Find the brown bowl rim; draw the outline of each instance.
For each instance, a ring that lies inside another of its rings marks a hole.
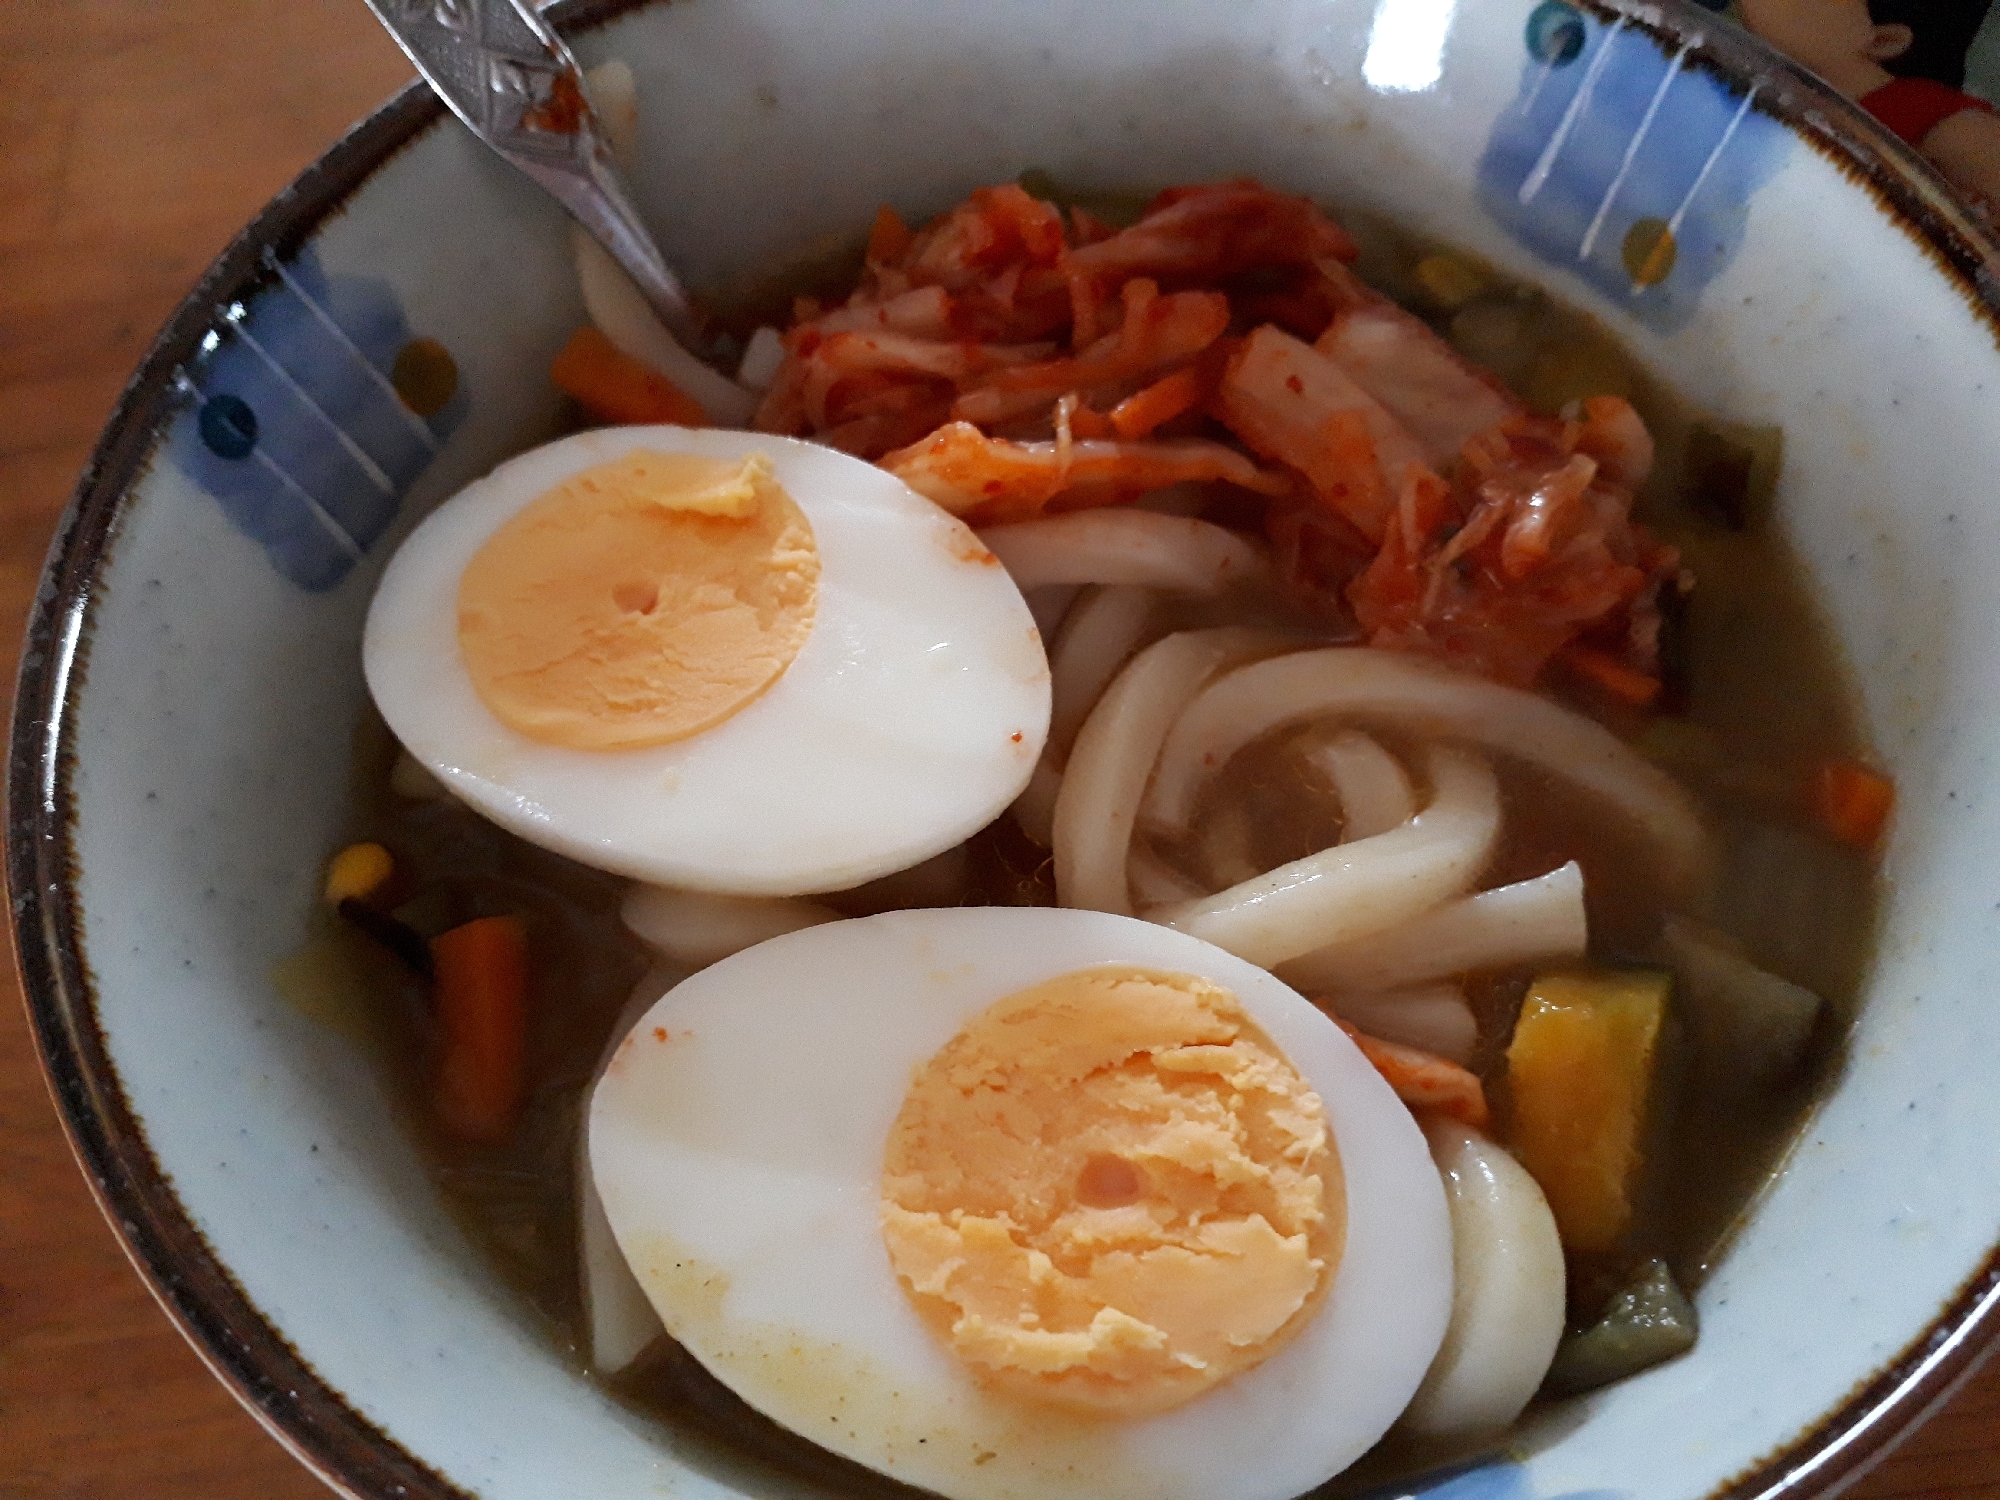
[[[266,254],[291,255],[387,162],[445,116],[441,103],[417,81],[350,130],[245,226],[172,315],[121,395],[53,536],[23,648],[10,734],[6,876],[12,902],[17,969],[43,1069],[66,1134],[99,1205],[141,1277],[200,1357],[271,1434],[332,1489],[356,1500],[467,1500],[466,1494],[359,1413],[256,1308],[187,1215],[125,1095],[105,1042],[78,919],[73,832],[74,705],[85,679],[94,622],[90,605],[127,495],[142,476],[171,413],[173,371],[191,358],[222,307],[259,283]],[[1601,20],[1623,20],[1739,89],[1757,83],[1760,105],[1862,186],[1964,294],[1970,313],[2000,337],[2000,238],[1971,214],[1924,160],[1851,102],[1691,0],[1568,0]],[[1845,1488],[1965,1381],[2000,1336],[2000,1244],[1925,1328],[1830,1412],[1715,1493],[1730,1500],[1822,1500]],[[559,0],[547,14],[572,36],[666,0]]]

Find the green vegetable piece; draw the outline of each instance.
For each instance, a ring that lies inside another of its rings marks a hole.
[[[1556,1397],[1578,1394],[1631,1376],[1690,1350],[1697,1339],[1697,1316],[1693,1305],[1679,1287],[1664,1260],[1647,1261],[1638,1279],[1614,1297],[1602,1318],[1589,1329],[1567,1336],[1559,1346],[1542,1391]]]
[[[1708,1089],[1727,1094],[1757,1093],[1779,1086],[1799,1072],[1823,1006],[1819,995],[1754,965],[1725,934],[1678,916],[1663,924],[1662,947],[1677,980],[1682,1013],[1689,1024],[1698,1072]]]
[[[1758,528],[1768,512],[1782,464],[1783,429],[1713,421],[1696,422],[1688,431],[1685,452],[1686,499],[1692,510],[1734,532]]]

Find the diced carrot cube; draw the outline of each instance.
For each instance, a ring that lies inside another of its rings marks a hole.
[[[551,378],[558,387],[576,399],[594,418],[608,425],[670,424],[694,427],[710,425],[705,409],[666,376],[621,351],[597,327],[586,325],[573,335],[551,366]]]
[[[472,920],[431,940],[436,1015],[442,1041],[436,1076],[434,1105],[440,1124],[453,1138],[490,1144],[505,1138],[519,1112],[524,1094],[528,980],[528,943],[525,925],[517,915]]]
[[[1811,790],[1814,814],[1834,837],[1864,852],[1876,848],[1894,805],[1894,784],[1887,776],[1851,759],[1832,760],[1822,765]]]

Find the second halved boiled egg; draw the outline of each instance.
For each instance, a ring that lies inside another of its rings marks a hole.
[[[597,867],[680,888],[744,894],[791,894],[847,888],[948,849],[991,820],[1025,785],[1048,729],[1047,662],[1025,603],[1006,573],[966,527],[879,469],[826,448],[754,433],[638,426],[581,433],[511,459],[427,517],[391,560],[370,610],[364,642],[365,675],[379,709],[405,747],[472,807],[525,838]]]
[[[894,913],[815,926],[747,949],[685,980],[643,1015],[614,1053],[588,1109],[589,1166],[620,1248],[670,1333],[749,1404],[828,1449],[954,1500],[1286,1500],[1340,1471],[1382,1436],[1418,1387],[1446,1330],[1452,1298],[1452,1233],[1438,1173],[1410,1113],[1334,1024],[1281,981],[1209,944],[1139,920],[1082,910],[965,908]]]

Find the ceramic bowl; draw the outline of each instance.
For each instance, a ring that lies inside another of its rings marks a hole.
[[[1779,524],[1812,576],[1902,800],[1886,867],[1892,890],[1868,995],[1840,1077],[1699,1302],[1704,1332],[1693,1355],[1569,1406],[1503,1457],[1431,1481],[1435,1496],[1826,1494],[1946,1391],[2000,1318],[2000,1088],[1999,930],[2000,546],[1996,248],[1915,159],[1851,108],[1694,6],[1554,0],[1151,0],[1141,25],[1126,6],[854,0],[836,10],[772,0],[558,7],[583,60],[629,59],[643,95],[641,206],[697,286],[865,223],[884,200],[916,216],[1033,165],[1084,183],[1141,184],[1249,174],[1451,240],[1594,311],[1668,381],[1706,408],[1786,430]],[[243,233],[172,320],[123,399],[59,532],[28,640],[13,731],[8,866],[21,960],[38,1038],[86,1172],[159,1297],[224,1380],[298,1456],[343,1493],[370,1498],[814,1494],[819,1483],[635,1415],[584,1378],[465,1243],[388,1114],[378,1075],[348,1043],[279,1000],[271,971],[296,945],[342,819],[351,731],[363,699],[357,639],[372,584],[396,539],[440,497],[551,431],[559,410],[541,371],[582,316],[560,215],[413,88],[354,131]]]

